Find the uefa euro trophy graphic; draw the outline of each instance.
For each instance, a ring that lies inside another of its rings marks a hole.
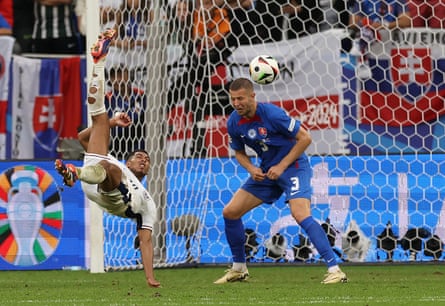
[[[11,178],[12,186],[8,194],[8,201],[7,212],[11,231],[17,244],[17,254],[14,265],[27,266],[34,265],[38,263],[33,251],[33,247],[39,233],[42,222],[44,210],[44,206],[42,200],[41,190],[38,186],[38,178],[35,172],[27,170],[21,170],[14,173]]]

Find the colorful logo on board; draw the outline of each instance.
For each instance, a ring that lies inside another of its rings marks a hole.
[[[39,264],[47,260],[55,251],[60,241],[63,223],[63,209],[58,188],[51,175],[44,170],[34,166],[23,165],[10,168],[0,174],[0,256],[6,261],[15,266],[31,266]]]

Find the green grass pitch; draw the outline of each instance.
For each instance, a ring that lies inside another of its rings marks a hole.
[[[162,284],[162,288],[148,288],[145,283],[143,271],[132,271],[91,274],[87,271],[0,271],[0,305],[7,305],[228,305],[396,305],[445,305],[445,267],[444,263],[434,264],[418,264],[344,265],[343,269],[351,280],[345,284],[325,285],[319,284],[326,270],[322,265],[294,265],[264,266],[252,265],[248,267],[251,277],[247,282],[214,285],[213,281],[224,274],[225,267],[169,268],[155,270],[156,276]]]

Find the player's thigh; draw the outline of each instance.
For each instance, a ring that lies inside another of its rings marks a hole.
[[[242,217],[247,212],[261,204],[263,201],[257,197],[243,189],[239,189],[234,195],[228,204],[224,207],[223,212],[223,217],[230,219],[238,219]]]
[[[99,185],[102,190],[106,191],[110,191],[116,189],[120,184],[122,180],[122,171],[119,166],[104,160],[100,161],[100,163],[104,168],[106,172],[106,176],[105,180],[101,183]]]

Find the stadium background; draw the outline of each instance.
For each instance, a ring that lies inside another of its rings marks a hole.
[[[352,219],[373,242],[365,261],[376,261],[388,259],[376,246],[376,237],[390,221],[399,238],[410,228],[424,228],[444,240],[445,234],[443,155],[444,110],[443,105],[445,57],[441,38],[414,48],[430,61],[422,65],[424,75],[406,88],[390,72],[398,62],[391,58],[371,58],[369,62],[374,78],[363,81],[356,76],[356,57],[340,53],[341,32],[312,34],[295,45],[291,42],[263,44],[261,52],[273,55],[279,60],[282,75],[279,81],[271,86],[258,89],[261,102],[277,103],[296,115],[307,114],[318,107],[329,111],[326,119],[314,123],[306,122],[317,144],[311,148],[311,162],[314,167],[314,216],[322,223],[328,218],[338,231],[336,247],[340,245],[339,237]],[[11,55],[11,41],[1,37],[0,93],[0,157],[6,161],[0,163],[1,187],[0,215],[2,224],[0,247],[0,269],[58,269],[68,266],[89,267],[88,209],[79,186],[64,190],[49,160],[61,155],[57,149],[60,139],[74,137],[78,126],[87,124],[85,102],[86,61],[83,57],[39,59]],[[205,135],[208,158],[193,158],[182,151],[191,139],[186,116],[179,104],[165,120],[173,129],[162,152],[167,157],[165,163],[166,191],[163,242],[166,254],[163,262],[175,264],[191,261],[202,263],[225,263],[231,259],[224,240],[221,209],[248,173],[235,168],[227,142],[224,128],[225,116],[208,116]],[[26,176],[38,172],[35,183],[42,192],[44,206],[41,227],[35,237],[17,237],[8,206],[12,204],[10,190],[19,189],[20,180],[14,181],[13,174],[27,168]],[[264,242],[275,233],[283,234],[289,242],[282,260],[293,261],[292,246],[298,244],[299,227],[288,220],[289,212],[281,199],[275,206],[259,209],[245,216],[246,227],[255,228],[261,248],[252,261],[271,261],[264,257]],[[113,257],[123,249],[131,264],[137,264],[137,252],[133,247],[134,230],[130,222],[119,228],[126,236],[110,235],[106,237],[124,244],[114,248],[114,241],[106,242],[105,248]],[[227,67],[227,74],[233,77],[247,75],[247,65],[254,46],[239,47],[233,54]],[[171,221],[188,213],[199,217],[199,229],[187,246],[187,238],[174,232]],[[311,94],[289,91],[286,84],[313,84],[307,89]],[[409,261],[409,253],[398,247],[394,260]],[[411,49],[417,42],[401,40],[396,50]],[[45,189],[60,196],[60,204],[45,198]],[[330,67],[326,73],[316,68],[321,57]],[[419,251],[416,261],[433,260]],[[298,71],[307,64],[315,67],[313,71]],[[302,61],[294,61],[298,54],[304,54]],[[415,30],[420,32],[435,33],[430,29]],[[174,51],[170,51],[168,61],[173,61]],[[28,253],[20,254],[19,248],[28,249]],[[312,75],[319,83],[310,80]],[[310,260],[317,261],[317,254]],[[105,218],[103,222],[115,222]]]

